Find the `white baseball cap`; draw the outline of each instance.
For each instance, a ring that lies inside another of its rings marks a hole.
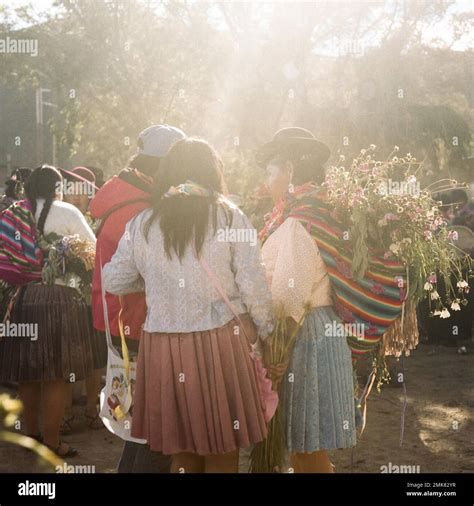
[[[153,125],[143,130],[138,137],[138,154],[142,154],[159,158],[163,158],[175,142],[186,137],[183,131],[178,128],[166,124],[164,125]]]

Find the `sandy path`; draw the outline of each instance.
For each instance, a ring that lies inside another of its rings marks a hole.
[[[402,388],[385,386],[380,393],[373,391],[369,399],[367,427],[356,449],[334,451],[332,456],[338,472],[364,472],[379,473],[383,465],[419,466],[420,472],[474,472],[474,354],[459,356],[454,348],[437,347],[422,345],[410,357],[405,360],[405,372],[407,392],[407,401],[403,447],[399,446],[401,413],[403,394]],[[95,466],[95,472],[105,473],[114,472],[123,443],[105,430],[89,431],[81,424],[83,407],[75,406],[77,431],[64,439],[80,451],[80,456],[70,460],[70,464]],[[30,472],[39,469],[36,457],[27,451],[5,443],[0,443],[0,472]]]

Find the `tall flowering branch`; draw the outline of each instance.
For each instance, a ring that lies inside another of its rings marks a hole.
[[[334,204],[338,218],[347,224],[355,248],[353,266],[353,275],[358,276],[364,273],[367,267],[367,253],[369,249],[381,251],[385,259],[393,258],[407,266],[410,278],[408,298],[415,304],[425,297],[429,298],[432,315],[448,318],[451,310],[456,311],[467,304],[466,294],[469,290],[468,276],[472,276],[472,259],[455,245],[456,233],[450,229],[437,203],[433,198],[434,192],[460,186],[453,180],[443,180],[422,189],[416,175],[422,165],[409,153],[402,157],[398,155],[399,150],[396,146],[385,161],[375,160],[375,144],[367,149],[363,149],[347,169],[343,166],[344,158],[340,160],[341,164],[330,168],[324,182],[330,201]],[[446,288],[444,299],[437,290],[437,280],[439,276],[443,278]]]

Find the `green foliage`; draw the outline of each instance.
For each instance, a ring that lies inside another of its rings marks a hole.
[[[360,209],[354,209],[354,212],[351,217],[352,225],[350,231],[350,237],[353,238],[354,250],[354,255],[351,270],[352,275],[357,279],[362,278],[368,267],[368,249],[367,245],[368,233],[367,213]]]
[[[20,132],[31,163],[34,151],[34,117],[22,119],[21,104],[29,102],[29,110],[34,112],[34,89],[40,86],[52,90],[44,97],[58,106],[55,110],[45,107],[47,128],[54,133],[58,165],[88,164],[103,167],[109,175],[120,171],[134,151],[138,131],[153,123],[164,122],[178,125],[191,135],[205,136],[229,159],[232,183],[246,196],[253,191],[258,173],[251,154],[280,127],[295,124],[309,128],[330,146],[334,154],[343,153],[349,158],[357,155],[359,147],[374,142],[383,150],[395,145],[426,161],[426,178],[432,170],[466,179],[469,173],[464,159],[471,153],[471,135],[474,113],[470,100],[470,52],[423,46],[419,31],[421,27],[444,20],[451,24],[456,39],[462,39],[468,31],[468,19],[461,13],[449,11],[451,3],[420,0],[412,4],[386,1],[363,7],[359,2],[347,2],[334,8],[315,9],[311,2],[157,2],[150,0],[83,0],[76,2],[57,0],[56,8],[38,15],[31,5],[17,12],[26,27],[16,31],[13,19],[0,11],[0,34],[39,39],[39,55],[34,58],[23,55],[3,55],[0,59],[0,81],[6,89],[13,90],[19,104],[9,108],[2,120],[15,128],[4,138],[6,152],[17,153],[11,139]],[[378,40],[378,45],[364,46],[367,39]]]

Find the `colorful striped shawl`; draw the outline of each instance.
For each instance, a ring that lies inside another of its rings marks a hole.
[[[327,202],[325,194],[313,185],[307,185],[300,190],[296,190],[289,199],[274,210],[270,219],[259,236],[264,241],[286,218],[291,217],[298,219],[315,240],[328,272],[332,287],[336,310],[343,323],[352,325],[348,329],[364,329],[361,334],[350,333],[348,340],[354,361],[375,347],[388,329],[401,314],[405,293],[404,289],[405,285],[405,270],[402,264],[386,259],[378,252],[370,250],[369,267],[361,279],[353,279],[351,274],[352,250],[350,241],[344,239],[347,230],[337,218],[331,205]]]
[[[41,280],[41,276],[43,261],[43,255],[37,243],[36,226],[30,201],[26,199],[14,203],[0,214],[0,279],[12,285],[19,285],[33,281]]]

